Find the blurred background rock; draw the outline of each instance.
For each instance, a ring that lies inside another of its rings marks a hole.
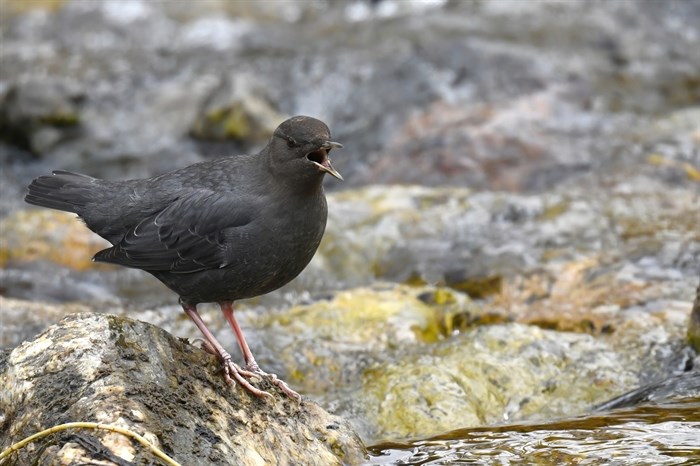
[[[144,272],[91,265],[88,258],[105,245],[65,214],[29,209],[21,200],[30,179],[58,168],[109,178],[145,177],[213,157],[257,151],[284,117],[301,113],[323,119],[345,148],[332,156],[346,183],[329,182],[329,228],[318,255],[298,280],[270,296],[240,304],[258,358],[329,408],[350,418],[367,440],[426,436],[452,429],[498,422],[573,415],[643,383],[698,367],[684,349],[690,310],[700,274],[700,1],[432,0],[231,2],[223,0],[174,1],[2,0],[0,24],[0,266],[2,345],[12,347],[77,306],[136,316],[183,336],[197,333],[180,315],[172,294]],[[223,330],[223,320],[213,308],[205,310],[205,319]],[[486,366],[472,373],[475,358]]]

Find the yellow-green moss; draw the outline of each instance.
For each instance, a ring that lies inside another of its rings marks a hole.
[[[499,275],[494,276],[476,277],[471,277],[457,282],[449,283],[450,287],[463,292],[467,293],[470,297],[479,299],[502,292],[503,278]]]
[[[28,262],[36,260],[47,260],[79,270],[84,270],[97,266],[92,260],[92,255],[110,244],[92,232],[72,214],[48,210],[28,209],[14,213],[0,221],[0,230],[3,236],[3,240],[0,244],[0,267],[11,261]]]

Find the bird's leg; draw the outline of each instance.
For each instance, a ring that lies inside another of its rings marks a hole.
[[[212,350],[221,360],[223,365],[225,380],[230,386],[234,380],[245,389],[257,396],[261,397],[266,396],[273,398],[271,394],[265,391],[253,387],[244,377],[253,377],[259,374],[241,368],[233,362],[230,355],[218,341],[207,327],[198,312],[195,305],[182,303],[184,311],[196,325],[205,338],[205,346],[208,350]]]
[[[233,302],[229,301],[219,302],[222,312],[232,328],[236,336],[246,364],[246,370],[250,371],[261,376],[267,377],[271,383],[280,388],[286,395],[299,401],[301,400],[301,396],[295,391],[290,388],[285,382],[278,378],[276,374],[270,374],[261,370],[256,361],[234,316]]]

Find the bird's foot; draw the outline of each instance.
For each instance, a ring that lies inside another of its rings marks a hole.
[[[255,372],[244,369],[232,362],[230,354],[226,353],[221,356],[224,370],[224,376],[227,384],[231,385],[235,382],[254,395],[260,397],[268,397],[274,401],[274,396],[268,392],[254,387],[246,378],[256,377],[262,375]]]
[[[253,363],[247,365],[245,370],[248,372],[264,378],[270,381],[271,383],[276,386],[284,393],[289,397],[295,400],[300,403],[301,401],[301,395],[289,387],[283,380],[279,379],[277,375],[273,373],[267,373],[261,370],[257,363],[253,362]]]

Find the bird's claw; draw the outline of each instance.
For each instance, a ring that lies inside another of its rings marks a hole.
[[[227,355],[222,358],[225,379],[228,385],[232,385],[235,381],[245,389],[256,396],[261,397],[267,397],[274,401],[274,396],[268,392],[255,387],[245,378],[249,378],[259,376],[259,374],[244,369],[232,362],[231,357]]]
[[[282,380],[275,374],[263,372],[255,362],[248,364],[244,369],[233,362],[231,356],[227,353],[220,355],[224,371],[224,377],[228,385],[233,385],[235,381],[246,390],[258,397],[265,397],[270,398],[274,403],[275,397],[267,391],[256,388],[246,379],[256,377],[267,380],[273,385],[277,386],[284,394],[301,404],[301,398],[300,394],[293,390]]]
[[[289,397],[295,400],[299,403],[301,403],[301,395],[289,387],[283,380],[279,379],[277,375],[273,373],[267,373],[261,370],[257,364],[258,363],[254,363],[246,365],[246,371],[266,379],[271,383],[276,386],[284,393]]]

